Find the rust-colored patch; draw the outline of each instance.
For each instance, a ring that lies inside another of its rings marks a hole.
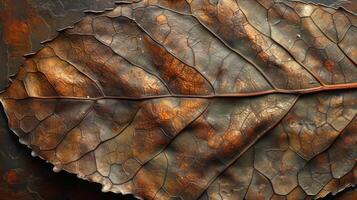
[[[20,182],[20,178],[17,172],[16,171],[16,170],[11,169],[7,171],[5,175],[5,178],[7,183],[12,185],[15,184],[19,183]]]
[[[328,71],[332,72],[334,69],[335,63],[334,62],[330,60],[326,60],[324,63],[324,64],[328,70]]]
[[[37,15],[35,10],[29,5],[27,1],[23,0],[17,0],[13,1],[5,1],[3,10],[0,14],[0,18],[5,28],[3,29],[4,33],[4,38],[5,42],[9,45],[10,55],[13,56],[21,56],[31,51],[32,46],[30,42],[31,36],[36,35],[36,37],[40,37],[45,35],[48,33],[46,29],[47,27],[43,19],[42,19]],[[20,13],[17,9],[18,9],[17,4],[21,4],[23,8]],[[33,28],[30,24],[39,28],[35,29],[31,29]],[[17,11],[18,15],[14,15]]]

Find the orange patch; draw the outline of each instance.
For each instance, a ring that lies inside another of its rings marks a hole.
[[[6,33],[5,36],[8,42],[11,43],[19,43],[23,42],[24,38],[29,34],[29,29],[26,23],[23,23],[25,22],[14,19],[11,21],[7,21],[9,22],[5,33]]]
[[[209,94],[211,89],[209,85],[203,77],[197,72],[192,68],[183,63],[179,60],[175,58],[170,54],[166,52],[163,48],[161,48],[155,44],[147,37],[143,40],[149,49],[154,62],[163,80],[167,82],[169,87],[173,93],[180,94]]]
[[[35,35],[37,37],[45,39],[48,34],[47,26],[43,19],[37,14],[35,9],[24,0],[20,1],[23,5],[21,6],[25,9],[19,10],[17,5],[19,1],[6,1],[3,12],[0,13],[0,19],[3,24],[4,40],[9,46],[10,54],[13,56],[21,56],[31,50],[30,38],[31,34]],[[13,13],[21,14],[23,16],[19,17]]]
[[[324,63],[324,64],[328,70],[328,71],[332,72],[330,71],[333,71],[335,63],[334,62],[330,60],[326,60]]]
[[[160,15],[156,17],[156,20],[158,24],[162,25],[167,23],[167,19],[165,15]]]
[[[218,135],[214,135],[214,136],[209,138],[208,142],[208,146],[212,148],[217,149],[220,147],[223,142],[223,141],[222,137]]]
[[[15,184],[19,182],[19,178],[15,170],[8,170],[5,176],[6,182],[9,184]]]

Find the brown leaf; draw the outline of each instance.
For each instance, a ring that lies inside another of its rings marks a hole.
[[[330,193],[335,193],[355,183],[357,150],[356,119],[357,108],[356,27],[357,17],[345,11],[304,3],[280,3],[272,1],[233,0],[209,1],[165,1],[146,0],[136,3],[119,4],[114,10],[99,14],[89,14],[72,28],[64,31],[35,55],[29,56],[10,86],[1,97],[12,130],[20,137],[20,141],[32,148],[35,154],[55,165],[54,171],[63,169],[85,179],[103,184],[103,191],[130,193],[145,199],[167,199],[171,198],[196,199],[298,199],[323,197]]]
[[[57,30],[61,30],[70,26],[85,16],[84,10],[101,11],[114,7],[114,0],[70,0],[72,1],[64,0],[2,0],[0,3],[0,46],[3,50],[0,54],[0,58],[2,62],[0,69],[2,73],[0,75],[0,92],[8,85],[9,77],[17,73],[19,67],[24,60],[23,55],[35,52],[42,47],[41,42],[49,40],[57,36]]]
[[[297,1],[311,3],[323,5],[335,8],[341,8],[346,9],[346,10],[355,14],[357,14],[357,5],[355,0],[294,0],[292,1]]]

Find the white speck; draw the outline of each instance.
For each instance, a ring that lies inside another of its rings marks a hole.
[[[20,144],[26,144],[26,141],[22,138],[20,138],[19,141]]]
[[[62,169],[62,168],[58,166],[54,166],[53,169],[53,170],[55,173],[59,173]]]
[[[31,155],[32,157],[36,157],[37,155],[37,153],[33,151],[32,150]]]

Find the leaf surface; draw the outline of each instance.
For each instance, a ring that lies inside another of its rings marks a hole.
[[[28,57],[8,89],[1,97],[12,130],[20,137],[20,141],[30,147],[37,155],[53,164],[55,171],[63,169],[80,177],[103,185],[103,191],[130,193],[145,199],[167,199],[172,198],[195,199],[300,199],[325,196],[331,192],[335,193],[355,183],[356,143],[357,84],[356,51],[356,16],[343,10],[335,10],[321,6],[295,2],[283,3],[271,1],[232,0],[210,1],[148,1],[120,4],[110,12],[88,14],[72,28],[63,31],[34,55]]]

